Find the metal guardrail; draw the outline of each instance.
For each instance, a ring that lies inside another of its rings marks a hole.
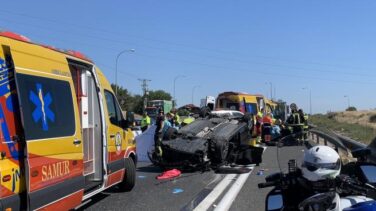
[[[367,147],[368,146],[364,144],[356,141],[347,137],[337,134],[337,136],[348,149],[353,150]]]
[[[341,158],[343,163],[346,163],[353,160],[353,157],[351,153],[351,150],[345,146],[339,138],[333,134],[328,134],[328,131],[320,131],[322,130],[315,128],[313,128],[308,131],[308,137],[313,143],[310,144],[319,145],[324,145],[329,146],[335,149],[339,154]]]
[[[339,153],[341,157],[344,162],[349,161],[353,159],[351,152],[353,150],[369,147],[371,149],[372,153],[372,155],[368,158],[372,162],[376,162],[376,149],[371,148],[368,146],[362,143],[356,141],[352,139],[338,134],[325,129],[322,129],[314,125],[310,125],[309,124],[310,128],[308,132],[308,137],[315,143],[313,144],[327,145],[332,147]]]

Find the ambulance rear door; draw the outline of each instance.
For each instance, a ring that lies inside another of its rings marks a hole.
[[[26,146],[25,170],[28,205],[29,210],[47,209],[48,210],[69,210],[79,205],[83,197],[85,181],[83,174],[83,151],[78,107],[75,98],[75,93],[71,75],[67,64],[62,62],[57,62],[60,57],[57,53],[56,58],[52,59],[39,56],[47,51],[38,47],[22,48],[16,45],[11,54],[15,63],[17,93],[19,98],[20,108]]]

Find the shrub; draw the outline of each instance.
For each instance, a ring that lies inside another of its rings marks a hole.
[[[338,113],[332,112],[328,112],[327,114],[327,118],[330,119],[334,119],[337,114]]]
[[[376,114],[374,114],[369,117],[369,122],[372,123],[376,123]]]
[[[346,111],[357,111],[356,107],[352,106],[351,106],[347,108]]]

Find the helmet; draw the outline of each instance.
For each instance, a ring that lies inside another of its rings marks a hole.
[[[297,109],[298,109],[296,104],[295,103],[291,103],[290,108],[292,110],[297,111]]]
[[[330,147],[326,146],[316,146],[311,148],[304,153],[304,157],[303,161],[302,168],[303,177],[310,181],[316,181],[323,180],[329,178],[334,178],[339,175],[341,168],[341,163],[340,158],[338,154],[335,150]]]

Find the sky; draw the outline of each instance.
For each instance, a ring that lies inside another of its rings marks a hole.
[[[216,96],[223,91],[234,91],[263,94],[269,97],[271,84],[274,98],[296,103],[307,112],[309,111],[309,92],[311,92],[313,114],[344,110],[348,106],[348,102],[359,109],[376,109],[375,91],[376,63],[376,2],[371,0],[356,1],[338,0],[293,1],[261,0],[257,1],[247,0],[228,1],[220,0],[192,0],[188,1],[168,0],[147,0],[143,1],[113,0],[100,1],[96,0],[71,0],[57,1],[43,0],[23,1],[3,1],[0,10],[0,28],[18,33],[30,38],[33,42],[46,44],[61,48],[78,50],[93,60],[111,82],[115,83],[116,57],[121,51],[135,49],[121,54],[118,61],[118,84],[134,94],[142,94],[141,83],[138,79],[149,79],[149,90],[162,89],[172,94],[175,80],[175,94],[178,106],[194,102],[197,105],[204,96]]]

